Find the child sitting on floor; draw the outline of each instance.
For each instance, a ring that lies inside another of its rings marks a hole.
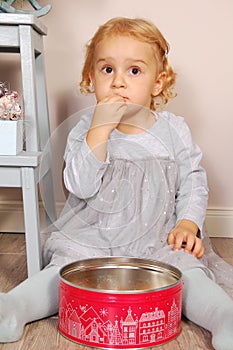
[[[97,103],[95,107],[84,112],[83,117],[71,132],[68,139],[65,155],[66,167],[64,171],[65,184],[70,193],[67,203],[59,219],[48,229],[43,248],[46,268],[7,293],[0,295],[0,342],[17,341],[22,335],[26,323],[52,315],[58,311],[58,284],[59,270],[63,265],[79,259],[95,257],[124,256],[153,259],[174,265],[182,271],[184,283],[183,292],[183,313],[188,319],[212,332],[212,342],[215,350],[232,350],[233,342],[233,300],[217,283],[222,274],[222,269],[219,274],[215,256],[211,249],[204,254],[203,233],[203,224],[205,217],[208,193],[205,171],[200,165],[201,151],[193,142],[188,127],[183,119],[169,112],[158,112],[158,106],[166,103],[174,95],[172,91],[176,76],[168,61],[168,44],[155,25],[142,19],[114,18],[99,28],[88,46],[81,84],[82,92],[95,92]],[[232,267],[222,264],[229,272],[225,280],[232,284]]]

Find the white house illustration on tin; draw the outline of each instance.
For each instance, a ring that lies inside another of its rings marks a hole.
[[[108,309],[103,309],[99,310],[99,314],[92,306],[88,306],[77,308],[73,308],[70,302],[68,305],[64,298],[62,305],[65,307],[60,308],[59,323],[60,329],[76,339],[82,341],[82,340],[98,344],[115,345],[140,345],[154,343],[163,341],[170,337],[177,332],[177,329],[179,321],[179,310],[174,299],[166,319],[164,311],[159,309],[157,307],[152,311],[132,315],[132,310],[130,306],[126,309],[126,318],[121,317],[120,322],[117,318],[112,322],[109,318],[105,321],[102,319],[108,317]]]

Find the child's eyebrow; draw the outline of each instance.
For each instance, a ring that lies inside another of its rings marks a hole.
[[[144,61],[146,60],[140,59],[131,59],[133,60],[129,60],[129,63],[137,64],[141,64],[148,65],[148,62]]]
[[[100,63],[109,61],[111,58],[101,58],[97,60],[96,63],[99,64]]]
[[[148,61],[147,63],[146,61],[142,59],[138,59],[130,58],[126,60],[126,63],[129,64],[141,64],[148,65]],[[96,63],[98,64],[101,63],[114,61],[114,58],[112,57],[108,57],[104,58],[99,58]]]

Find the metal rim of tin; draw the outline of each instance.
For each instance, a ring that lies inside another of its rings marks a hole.
[[[181,271],[172,265],[158,261],[149,259],[145,259],[129,257],[122,257],[114,257],[92,258],[76,261],[65,266],[60,269],[60,278],[64,283],[69,285],[83,290],[101,293],[126,294],[138,294],[151,292],[155,292],[168,289],[173,287],[177,285],[181,282],[182,276]],[[161,273],[165,273],[174,278],[175,282],[159,288],[152,288],[141,290],[132,290],[102,289],[93,288],[84,286],[77,283],[73,283],[67,280],[66,278],[73,273],[76,272],[76,273],[84,271],[102,269],[107,269],[109,268],[127,268],[147,270]]]

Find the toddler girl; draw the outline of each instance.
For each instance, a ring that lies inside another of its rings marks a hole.
[[[69,134],[65,155],[64,183],[70,194],[61,216],[44,234],[43,249],[46,268],[7,293],[0,296],[0,342],[11,342],[17,340],[21,337],[25,323],[55,314],[58,310],[58,276],[60,267],[75,260],[92,257],[125,256],[153,259],[174,265],[182,271],[184,283],[183,292],[183,313],[188,319],[212,332],[212,342],[215,350],[232,350],[233,342],[233,300],[215,281],[226,285],[233,282],[232,268],[215,255],[209,246],[204,256],[203,224],[206,210],[208,192],[205,172],[200,165],[201,151],[192,141],[189,129],[183,119],[168,112],[158,112],[158,108],[174,96],[172,90],[176,77],[168,61],[168,44],[158,29],[151,23],[142,19],[115,18],[100,27],[88,46],[82,77],[81,91],[86,93],[94,92],[97,100],[96,106],[85,111],[80,121]]]

